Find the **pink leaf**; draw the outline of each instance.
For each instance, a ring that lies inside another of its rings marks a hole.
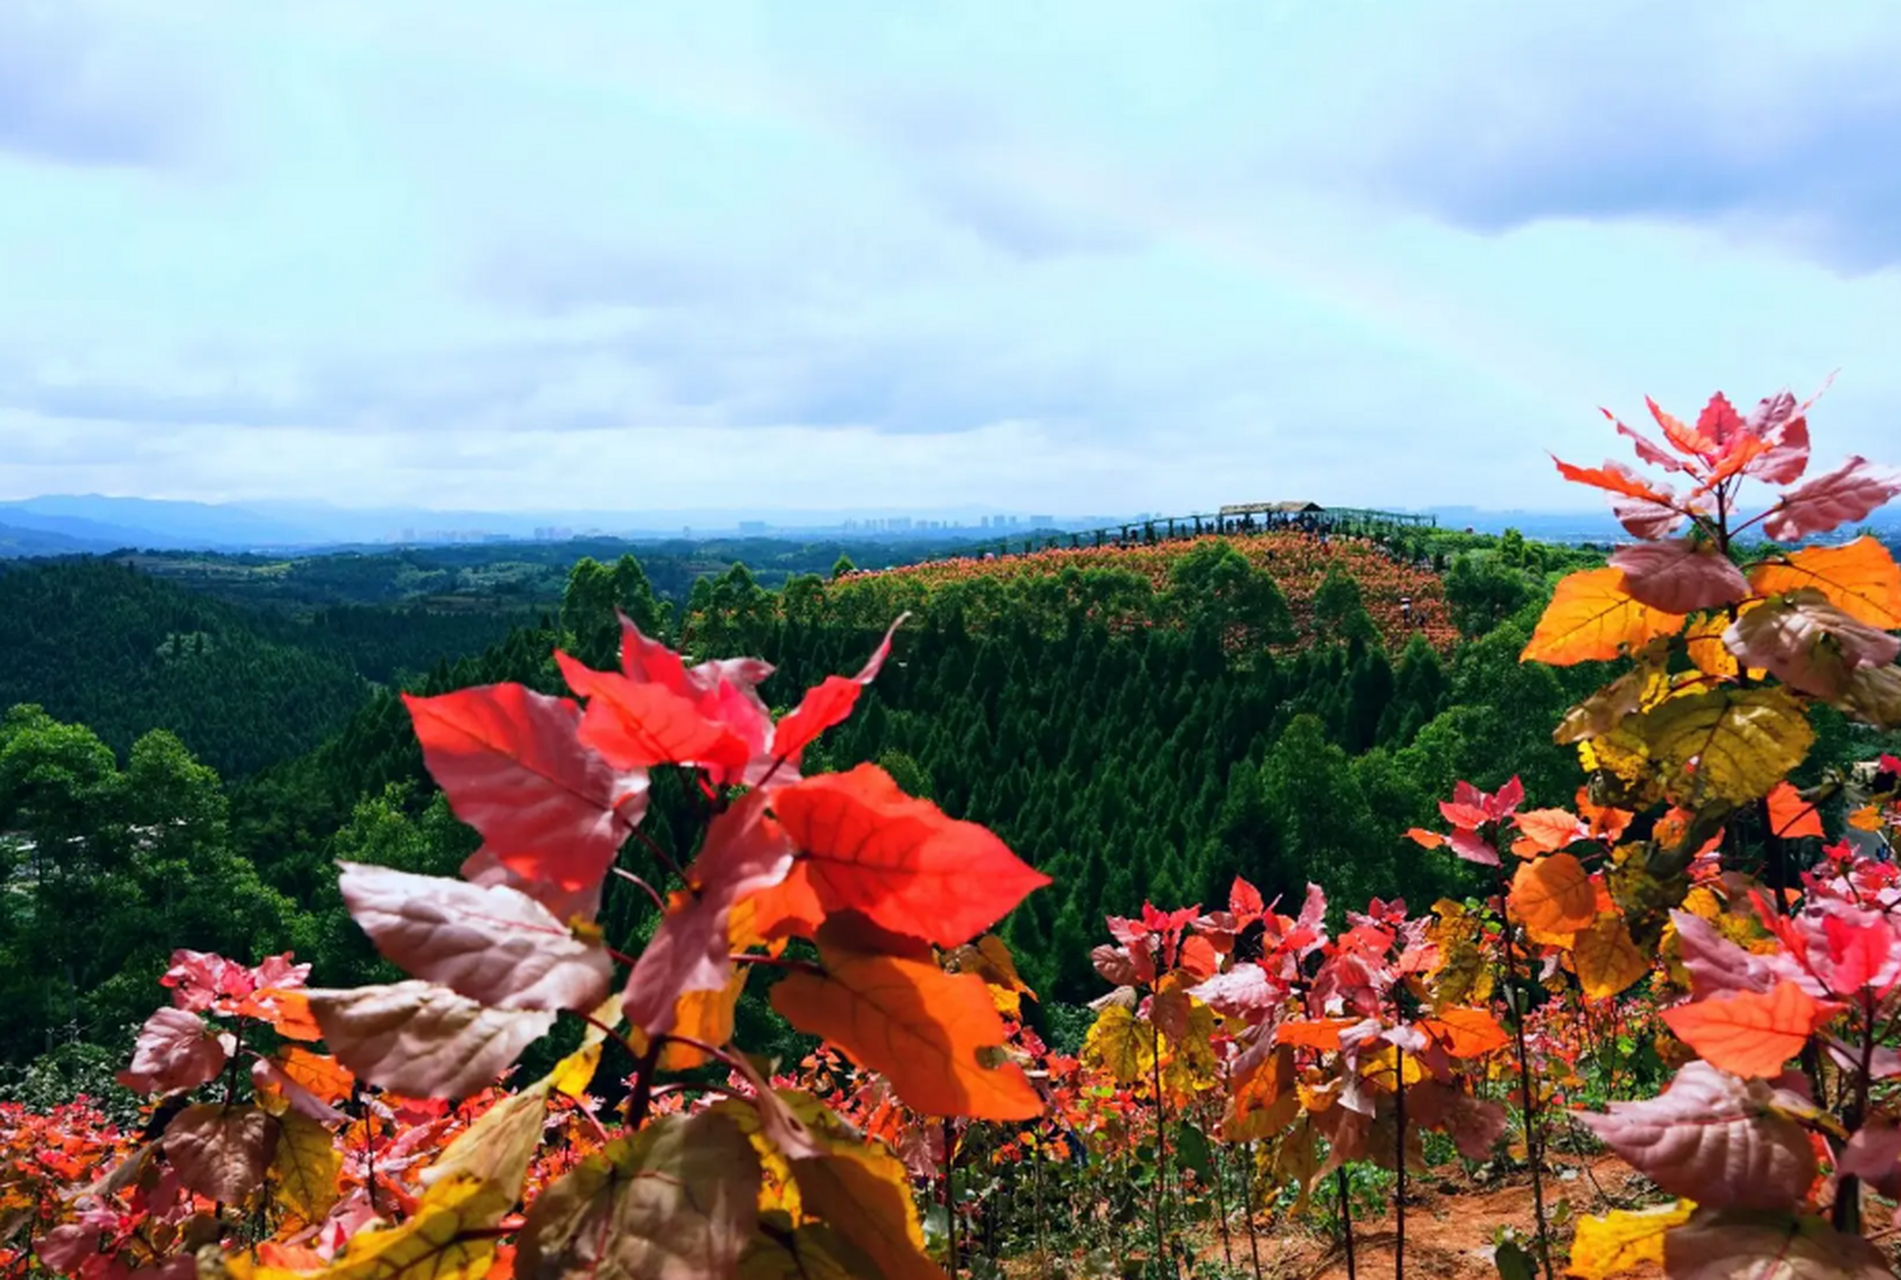
[[[1901,471],[1869,464],[1856,455],[1834,471],[1811,480],[1797,488],[1784,493],[1763,523],[1765,535],[1778,542],[1791,542],[1831,530],[1847,522],[1862,519],[1901,493]]]
[[[1773,1108],[1785,1095],[1760,1080],[1744,1082],[1699,1060],[1685,1065],[1662,1095],[1642,1102],[1613,1102],[1607,1114],[1577,1112],[1578,1118],[1622,1158],[1668,1193],[1719,1208],[1779,1209],[1802,1200],[1816,1175],[1816,1157],[1803,1126]]]
[[[1872,1119],[1855,1132],[1841,1152],[1837,1167],[1840,1173],[1857,1176],[1872,1182],[1879,1182],[1892,1178],[1901,1164],[1901,1126]]]
[[[1664,1273],[1672,1280],[1892,1280],[1893,1275],[1879,1249],[1862,1237],[1841,1234],[1819,1218],[1788,1216],[1785,1211],[1770,1217],[1699,1209],[1686,1224],[1670,1229],[1664,1237]]]
[[[1101,944],[1092,949],[1091,958],[1094,968],[1105,980],[1117,986],[1135,987],[1148,980],[1139,972],[1135,962],[1128,953],[1120,948],[1106,944]],[[1153,977],[1152,966],[1149,977]]]
[[[1767,450],[1744,469],[1750,475],[1769,484],[1786,485],[1799,480],[1806,470],[1810,457],[1810,443],[1806,418],[1792,394],[1786,390],[1762,400],[1749,416],[1746,427],[1768,445]]]
[[[228,1059],[226,1042],[197,1014],[178,1007],[159,1009],[144,1024],[136,1040],[132,1063],[116,1077],[121,1084],[139,1093],[155,1093],[191,1089],[216,1078]]]
[[[1690,975],[1692,995],[1697,1000],[1745,991],[1763,993],[1774,987],[1776,978],[1765,960],[1723,936],[1706,920],[1689,912],[1675,909],[1670,917],[1676,927],[1682,961]]]
[[[1612,506],[1613,514],[1629,534],[1640,539],[1653,540],[1666,537],[1680,526],[1686,518],[1684,514],[1663,503],[1641,498],[1613,499]]]
[[[1681,472],[1687,470],[1683,463],[1641,433],[1628,426],[1605,411],[1607,416],[1611,417],[1617,431],[1631,440],[1636,453],[1642,462],[1661,467],[1670,472]]]
[[[191,1106],[171,1119],[160,1142],[166,1157],[186,1188],[215,1201],[234,1206],[243,1204],[262,1184],[276,1149],[279,1127],[270,1116],[254,1107],[211,1103]]]
[[[1500,859],[1495,848],[1473,831],[1459,827],[1446,840],[1456,855],[1462,859],[1482,865],[1493,866],[1501,865]]]
[[[1842,696],[1856,667],[1885,667],[1901,652],[1901,638],[1879,630],[1842,611],[1812,587],[1780,595],[1743,613],[1722,633],[1725,646],[1748,667],[1764,668],[1794,689],[1831,700]]]
[[[430,699],[404,694],[429,768],[457,816],[480,833],[498,861],[520,875],[577,890],[598,886],[628,831],[646,811],[648,779],[643,771],[618,772],[578,742],[581,710],[570,700],[548,697],[513,683],[474,687]]]
[[[889,655],[895,630],[910,616],[907,612],[893,622],[865,667],[855,677],[830,676],[805,694],[798,707],[779,722],[773,731],[771,754],[796,764],[804,748],[827,729],[844,721],[854,708],[861,690],[875,679]]]
[[[744,898],[783,881],[791,867],[794,849],[781,828],[765,812],[770,793],[756,790],[710,822],[702,849],[686,876],[694,889],[684,905],[668,913],[630,974],[622,1007],[629,1021],[652,1035],[672,1030],[678,996],[691,991],[718,990],[726,986],[733,972],[728,924],[731,908]]]
[[[1485,1160],[1507,1127],[1505,1109],[1495,1102],[1479,1099],[1461,1089],[1427,1079],[1407,1090],[1409,1114],[1422,1126],[1443,1131],[1452,1137],[1461,1154],[1472,1160]]]
[[[1189,989],[1188,994],[1208,1005],[1223,1016],[1258,1021],[1270,1015],[1286,1001],[1288,987],[1272,977],[1258,963],[1244,962]]]
[[[554,1012],[489,1009],[434,983],[413,980],[390,985],[309,992],[311,1010],[336,1058],[366,1081],[397,1093],[420,1098],[465,1098],[482,1090],[554,1024]]]
[[[1749,583],[1739,568],[1708,543],[1699,543],[1686,539],[1668,539],[1619,548],[1609,559],[1609,564],[1625,573],[1625,590],[1640,603],[1669,613],[1684,614],[1738,602],[1749,595]]]
[[[582,940],[538,902],[512,887],[480,885],[343,861],[339,885],[347,909],[385,957],[416,978],[440,984],[479,1003],[497,1008],[591,1011],[605,999],[612,973],[611,960],[598,939]]]

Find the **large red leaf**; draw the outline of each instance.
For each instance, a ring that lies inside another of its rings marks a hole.
[[[1749,593],[1749,584],[1740,569],[1711,544],[1684,539],[1668,539],[1619,548],[1609,559],[1609,564],[1623,572],[1625,591],[1642,604],[1671,614],[1686,614],[1742,601]]]
[[[1816,1175],[1816,1155],[1803,1126],[1790,1116],[1802,1108],[1802,1099],[1776,1091],[1762,1081],[1741,1081],[1700,1060],[1683,1067],[1662,1095],[1640,1102],[1612,1102],[1608,1113],[1577,1112],[1578,1118],[1615,1152],[1669,1195],[1686,1197],[1711,1207],[1777,1210],[1803,1200]]]
[[[795,971],[771,989],[771,1004],[797,1028],[836,1043],[859,1064],[883,1074],[906,1105],[924,1114],[1018,1121],[1042,1114],[1043,1104],[1020,1068],[1009,1061],[990,1066],[983,1057],[998,1050],[1007,1036],[983,979],[973,974],[948,974],[923,956],[888,954],[861,948],[861,941],[832,922],[819,931],[818,943],[823,975]]]
[[[690,888],[682,904],[670,911],[630,973],[622,1008],[630,1023],[652,1034],[673,1030],[680,996],[689,992],[723,990],[733,975],[728,917],[738,901],[782,881],[792,865],[793,848],[780,826],[765,813],[769,793],[755,790],[709,824],[702,850],[687,874]]]
[[[1653,399],[1647,396],[1646,405],[1671,445],[1687,458],[1706,458],[1713,455],[1716,446],[1709,439],[1662,409]]]
[[[1770,1078],[1780,1074],[1785,1062],[1799,1053],[1809,1037],[1841,1007],[1818,1001],[1786,978],[1766,993],[1743,991],[1693,1002],[1664,1010],[1660,1015],[1675,1035],[1715,1067],[1742,1076]]]
[[[473,687],[432,698],[404,694],[430,772],[443,789],[456,816],[480,832],[496,859],[518,874],[578,890],[599,885],[630,828],[645,814],[648,779],[643,771],[618,772],[579,742],[581,711],[572,701],[542,695],[516,683]]]
[[[1860,520],[1901,493],[1901,471],[1869,464],[1865,459],[1855,455],[1835,470],[1784,493],[1764,520],[1764,533],[1777,542],[1792,542],[1829,531],[1845,523]]]
[[[805,747],[827,729],[844,721],[854,708],[861,691],[875,679],[889,655],[896,630],[909,616],[908,612],[895,620],[862,670],[854,677],[830,676],[805,693],[798,707],[779,721],[773,732],[771,750],[774,757],[796,764]]]
[[[466,1098],[487,1086],[554,1023],[554,1012],[490,1009],[433,983],[414,980],[388,985],[309,992],[311,1008],[335,1057],[362,1079],[394,1092],[418,1098]]]
[[[964,942],[1005,915],[1031,891],[1051,881],[1021,861],[996,835],[978,824],[950,819],[934,803],[906,796],[883,769],[867,763],[845,773],[815,777],[774,792],[773,809],[800,853],[785,886],[788,901],[808,895],[821,912],[858,911],[885,930],[948,945]],[[781,916],[810,917],[810,911],[780,912]]]
[[[704,768],[721,779],[740,774],[752,754],[746,741],[723,722],[704,713],[701,704],[660,683],[637,683],[618,673],[594,671],[558,650],[554,656],[571,690],[588,701],[579,739],[618,769],[637,770],[662,763]]]
[[[441,984],[481,1004],[503,1009],[594,1010],[606,996],[613,966],[599,937],[580,938],[537,901],[507,886],[482,887],[463,882],[343,861],[339,885],[347,908],[384,956],[414,977]]]
[[[1566,480],[1603,489],[1620,496],[1663,505],[1673,505],[1675,500],[1669,488],[1660,489],[1652,485],[1628,467],[1610,460],[1600,468],[1582,468],[1554,458],[1557,468]]]

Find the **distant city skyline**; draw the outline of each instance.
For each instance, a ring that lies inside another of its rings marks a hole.
[[[1686,417],[1719,387],[1746,405],[1786,385],[1805,396],[1841,370],[1813,417],[1819,462],[1901,456],[1901,93],[1901,10],[1881,3],[1329,4],[1274,0],[1062,0],[1010,10],[829,0],[506,4],[498,0],[130,5],[121,0],[13,0],[0,20],[0,498],[95,492],[172,499],[510,511],[819,508],[931,509],[985,503],[1024,512],[1191,510],[1214,500],[1297,497],[1381,507],[1571,507],[1544,450],[1587,464],[1621,456],[1596,407],[1639,418],[1646,393]]]

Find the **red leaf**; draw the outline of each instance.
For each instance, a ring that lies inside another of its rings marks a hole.
[[[753,753],[745,740],[721,722],[705,715],[700,704],[659,683],[638,683],[616,673],[594,671],[558,650],[554,656],[571,690],[588,701],[579,732],[579,739],[616,768],[633,771],[661,763],[703,768],[721,780],[741,774]]]
[[[1824,917],[1822,923],[1828,951],[1828,964],[1821,967],[1829,989],[1837,995],[1851,996],[1868,987],[1880,988],[1879,995],[1896,980],[1889,963],[1898,941],[1887,919],[1872,912],[1857,912],[1852,915],[1832,913]]]
[[[191,1089],[215,1079],[227,1061],[228,1047],[198,1014],[175,1007],[160,1009],[145,1022],[136,1040],[131,1065],[116,1076],[118,1082],[139,1093],[154,1093]]]
[[[1744,991],[1663,1010],[1660,1015],[1675,1035],[1713,1066],[1736,1075],[1767,1078],[1779,1075],[1787,1060],[1799,1053],[1810,1036],[1842,1007],[1817,1001],[1793,982],[1783,978],[1767,993]]]
[[[1229,911],[1240,920],[1262,917],[1266,910],[1266,904],[1262,894],[1255,886],[1240,876],[1236,876],[1230,888]]]
[[[1513,852],[1521,857],[1558,852],[1585,838],[1588,833],[1579,818],[1568,810],[1557,808],[1529,810],[1516,815],[1515,823],[1522,836],[1513,844]]]
[[[444,791],[456,816],[477,830],[498,861],[520,875],[577,890],[598,886],[627,832],[643,816],[648,798],[645,772],[618,773],[577,741],[582,712],[573,702],[536,693],[518,684],[497,684],[426,698],[404,694],[429,770]]]
[[[1776,1210],[1803,1201],[1816,1176],[1816,1157],[1805,1130],[1777,1100],[1781,1098],[1799,1109],[1802,1100],[1775,1091],[1761,1081],[1741,1081],[1700,1060],[1684,1066],[1660,1096],[1640,1102],[1613,1102],[1607,1114],[1577,1112],[1578,1118],[1627,1162],[1669,1194],[1712,1206]]]
[[[796,764],[803,749],[823,731],[844,721],[851,713],[862,689],[876,678],[890,652],[895,631],[909,616],[907,612],[893,622],[865,667],[855,677],[830,676],[806,693],[797,708],[779,721],[773,733],[771,751],[774,756]]]
[[[385,957],[414,977],[435,982],[484,1005],[503,1009],[594,1010],[605,997],[613,969],[606,950],[597,938],[581,939],[533,898],[506,886],[481,887],[461,881],[406,873],[385,868],[342,861],[339,886],[348,911]]]
[[[1778,783],[1766,797],[1770,827],[1774,834],[1785,839],[1808,838],[1825,838],[1825,833],[1818,810],[1813,803],[1803,800],[1798,790],[1789,781],[1785,780]]]
[[[1610,556],[1608,563],[1624,573],[1624,590],[1641,604],[1673,614],[1686,614],[1742,601],[1749,593],[1749,584],[1741,570],[1711,544],[1682,539],[1669,539],[1622,547]]]
[[[1700,414],[1696,426],[1697,433],[1718,450],[1728,447],[1735,438],[1746,430],[1743,419],[1723,393],[1717,392],[1710,399]]]
[[[622,1007],[630,1023],[653,1035],[672,1030],[680,996],[688,992],[723,990],[733,974],[728,916],[739,901],[783,881],[792,864],[793,847],[778,824],[765,814],[769,793],[755,790],[710,823],[700,853],[686,874],[692,889],[684,904],[668,914],[630,973]]]
[[[964,942],[1002,917],[1029,893],[1051,881],[1025,864],[996,836],[981,825],[950,819],[934,803],[906,796],[883,769],[867,763],[846,773],[815,777],[774,792],[772,804],[777,817],[799,851],[787,889],[807,888],[823,912],[857,911],[888,931],[947,945]]]
[[[1766,535],[1777,542],[1791,542],[1829,531],[1849,521],[1859,521],[1901,493],[1901,471],[1872,465],[1855,455],[1835,470],[1784,493],[1762,524]]]

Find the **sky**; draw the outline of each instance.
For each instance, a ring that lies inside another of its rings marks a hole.
[[[1339,505],[1578,509],[1595,503],[1557,480],[1546,450],[1580,463],[1625,456],[1597,407],[1641,418],[1646,394],[1689,416],[1718,388],[1744,406],[1785,386],[1805,396],[1840,371],[1811,418],[1820,458],[1901,459],[1901,13],[1890,3],[1531,4],[1349,0],[693,0],[7,0],[0,4],[0,498],[66,493],[504,510],[988,506],[1060,514],[1188,510],[1292,496]]]

